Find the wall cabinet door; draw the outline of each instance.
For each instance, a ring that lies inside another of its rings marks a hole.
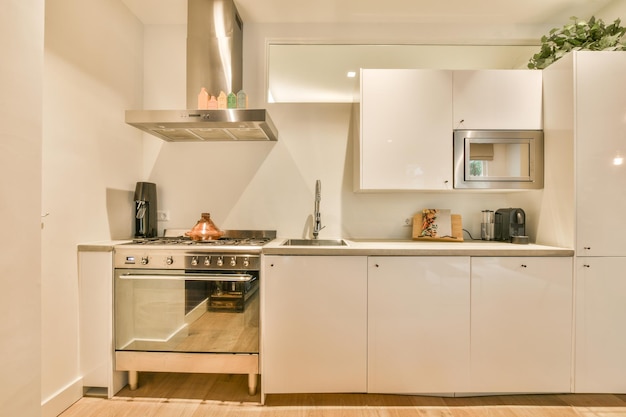
[[[367,257],[341,256],[265,256],[262,292],[262,373],[264,392],[269,393],[366,392],[367,302]]]
[[[542,72],[534,70],[455,70],[453,74],[453,129],[542,129]]]
[[[577,258],[576,305],[576,341],[575,382],[574,391],[581,393],[626,393],[626,333],[623,326],[626,321],[626,258],[619,257],[593,258]]]
[[[572,336],[572,258],[510,257],[478,257],[471,260],[472,277],[471,282],[471,387],[473,392],[570,392]]]
[[[368,69],[361,72],[361,124],[359,157],[358,190],[443,190],[452,188],[452,132],[450,128],[452,117],[452,76],[450,71],[440,70],[386,69]]]
[[[467,392],[469,383],[470,289],[470,257],[453,257],[370,257],[368,261],[368,391],[375,393],[436,393]]]

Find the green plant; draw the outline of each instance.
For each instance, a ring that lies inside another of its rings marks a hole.
[[[542,69],[559,59],[567,53],[576,50],[609,51],[626,51],[626,46],[622,39],[626,32],[626,28],[620,25],[620,19],[616,19],[613,23],[607,26],[603,21],[592,16],[588,21],[580,20],[576,17],[571,17],[572,23],[564,25],[562,28],[555,28],[551,29],[548,36],[542,36],[541,41],[541,50],[531,58],[528,64],[528,68],[533,69]]]

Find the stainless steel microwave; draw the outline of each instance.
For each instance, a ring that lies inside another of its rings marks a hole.
[[[538,189],[543,188],[544,180],[543,131],[539,130],[455,130],[453,135],[454,161],[454,188],[465,189]]]

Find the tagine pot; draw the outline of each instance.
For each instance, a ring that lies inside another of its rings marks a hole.
[[[202,213],[201,218],[191,230],[185,233],[185,235],[190,237],[193,241],[200,241],[215,240],[221,238],[225,233],[219,229],[210,218],[210,213]]]

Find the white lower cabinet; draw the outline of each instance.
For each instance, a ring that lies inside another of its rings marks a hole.
[[[578,393],[626,393],[626,333],[623,328],[626,321],[626,257],[577,258],[576,307],[576,341],[575,384],[574,391]]]
[[[80,354],[80,369],[84,391],[89,394],[104,395],[110,398],[127,384],[127,372],[114,371],[114,359],[113,298],[113,251],[78,251],[78,258]]]
[[[469,386],[470,324],[470,258],[461,256],[447,257],[386,257],[370,257],[368,261],[368,391],[376,393],[443,393],[467,391]]]
[[[366,392],[367,336],[367,258],[363,256],[265,256],[262,295],[262,383],[265,393],[301,393]]]
[[[357,392],[409,394],[469,393],[571,392],[572,388],[573,277],[573,257],[381,256],[287,256],[269,255],[264,257],[262,289],[262,382],[265,393],[304,393]],[[626,318],[626,304],[620,296],[626,292],[626,280],[610,271],[626,270],[626,258],[585,269],[578,282],[578,343],[577,375],[579,392],[626,392],[626,362],[623,358],[626,345],[620,326]]]
[[[569,392],[571,388],[572,305],[573,300],[572,257],[478,257],[471,260],[471,388],[472,392]]]

